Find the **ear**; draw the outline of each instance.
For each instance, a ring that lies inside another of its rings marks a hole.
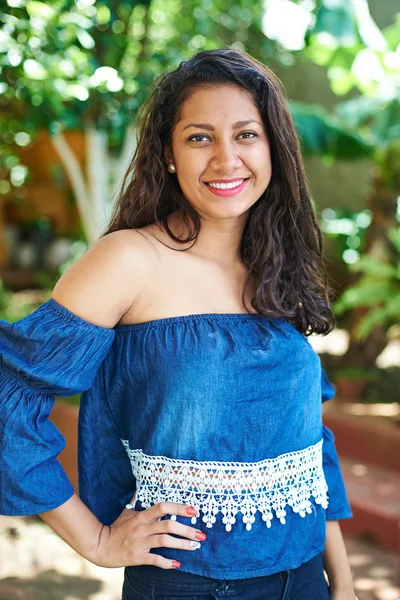
[[[165,160],[167,164],[171,163],[172,162],[173,164],[173,154],[170,146],[168,145],[164,148],[163,155]]]

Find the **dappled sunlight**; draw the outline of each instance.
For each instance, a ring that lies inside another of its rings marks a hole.
[[[345,414],[359,416],[396,417],[400,416],[400,403],[395,402],[391,403],[377,403],[371,404],[359,402],[352,403],[345,403],[341,408]]]
[[[400,593],[400,588],[396,586],[397,582],[398,568],[396,557],[377,548],[373,545],[356,539],[345,539],[356,592],[359,596],[360,600],[398,600]]]
[[[75,552],[45,524],[37,517],[29,517],[25,518],[0,516],[0,598],[22,598],[26,600],[37,600],[51,597],[58,600],[120,600],[123,580],[123,569],[107,569],[101,568],[87,561]]]
[[[364,567],[372,563],[372,557],[365,554],[356,554],[356,553],[349,556],[349,562],[351,567],[353,568]]]
[[[398,600],[400,592],[400,588],[395,588],[390,586],[384,589],[379,589],[375,591],[376,600]]]
[[[349,334],[348,330],[336,328],[326,336],[315,335],[311,335],[308,339],[313,348],[318,354],[327,353],[336,356],[343,356],[347,351],[349,343]],[[376,365],[380,368],[387,368],[393,366],[400,366],[400,339],[390,339],[390,335],[388,335],[389,340],[386,346],[376,359]],[[395,337],[395,327],[393,327],[393,337]]]
[[[349,334],[347,330],[341,329],[335,329],[326,336],[314,335],[309,336],[308,339],[314,350],[318,353],[328,353],[336,356],[340,356],[344,355],[348,348],[349,340]]]
[[[377,366],[381,368],[385,368],[394,365],[400,366],[400,339],[393,339],[395,340],[390,340],[385,348],[377,358],[376,361]]]
[[[370,575],[374,577],[375,578],[390,578],[391,574],[391,571],[387,567],[377,566],[370,569]]]
[[[367,475],[368,471],[368,468],[365,466],[367,465],[359,464],[352,465],[351,470],[351,472],[356,476],[361,477]]]

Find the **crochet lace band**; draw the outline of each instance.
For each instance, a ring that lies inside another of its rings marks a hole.
[[[302,450],[283,454],[275,458],[254,462],[237,462],[201,461],[173,459],[163,456],[145,455],[141,449],[130,449],[128,440],[121,440],[129,456],[136,481],[136,497],[145,509],[162,501],[167,501],[193,505],[202,515],[202,519],[210,529],[216,521],[216,515],[221,514],[226,531],[230,531],[236,520],[236,516],[239,511],[247,530],[251,530],[257,512],[261,513],[262,518],[268,528],[275,517],[284,525],[287,507],[302,517],[312,513],[311,497],[324,508],[328,507],[327,488],[322,466],[322,446],[323,440]],[[190,521],[195,525],[197,518],[193,517]]]

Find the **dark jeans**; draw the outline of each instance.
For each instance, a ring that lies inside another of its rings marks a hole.
[[[323,557],[321,553],[296,569],[265,576],[251,578],[231,580],[218,580],[177,570],[167,570],[149,565],[136,566],[125,569],[125,575],[122,600],[212,600],[226,598],[231,598],[237,600],[330,600],[329,588],[324,577],[323,564]]]

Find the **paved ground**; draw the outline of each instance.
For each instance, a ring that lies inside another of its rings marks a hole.
[[[61,540],[39,518],[13,518],[0,516],[0,600],[120,600],[122,584],[122,569],[102,569],[82,559]],[[346,540],[359,600],[397,600],[400,596],[400,587],[395,587],[398,582],[398,565],[395,557],[382,552],[365,542]]]
[[[380,550],[370,544],[358,540],[346,539],[346,544],[355,585],[359,600],[399,600],[400,596],[400,557],[396,557]]]

